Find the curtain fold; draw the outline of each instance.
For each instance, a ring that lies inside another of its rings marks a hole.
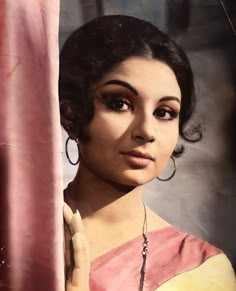
[[[0,0],[0,7],[0,127],[0,268],[0,290],[33,291],[64,291],[63,246],[63,227],[62,208],[63,204],[62,187],[61,142],[61,134],[59,116],[58,93],[58,38],[59,16],[59,0],[16,0]]]

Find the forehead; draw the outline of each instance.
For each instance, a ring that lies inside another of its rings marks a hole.
[[[164,95],[171,95],[181,97],[181,93],[175,74],[169,66],[162,62],[154,59],[150,59],[139,57],[132,57],[122,62],[118,65],[111,71],[106,74],[99,83],[101,84],[113,79],[121,80],[125,81],[129,83],[137,89],[140,94],[143,90],[144,94],[147,90],[153,94]]]

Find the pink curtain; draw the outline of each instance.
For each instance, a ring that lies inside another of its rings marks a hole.
[[[0,129],[0,286],[0,290],[33,291],[64,291],[63,259],[62,180],[61,153],[61,136],[57,92],[58,70],[58,42],[59,0],[0,0]]]

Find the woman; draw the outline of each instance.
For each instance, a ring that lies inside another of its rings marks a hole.
[[[65,191],[64,217],[69,227],[66,232],[67,291],[108,290],[182,290],[235,290],[235,280],[232,268],[227,258],[221,251],[198,238],[176,229],[150,210],[142,200],[143,185],[160,175],[168,162],[184,152],[183,146],[177,146],[178,135],[190,142],[198,141],[202,135],[197,129],[187,130],[186,126],[193,112],[195,101],[192,72],[187,57],[180,47],[150,23],[129,16],[103,16],[88,23],[74,32],[65,43],[60,56],[60,76],[59,87],[62,125],[71,139],[77,142],[80,162],[77,174]],[[69,244],[72,235],[73,249]]]

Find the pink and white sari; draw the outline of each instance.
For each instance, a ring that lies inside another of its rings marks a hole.
[[[144,290],[149,291],[157,290],[170,291],[222,291],[220,290],[231,291],[236,290],[236,284],[233,270],[230,263],[224,254],[217,248],[197,237],[188,233],[180,231],[171,226],[159,230],[148,232],[149,250],[147,261]],[[120,246],[99,257],[93,261],[91,266],[90,287],[91,291],[116,291],[120,290],[127,291],[139,291],[140,270],[142,265],[142,247],[143,237],[140,236]]]

